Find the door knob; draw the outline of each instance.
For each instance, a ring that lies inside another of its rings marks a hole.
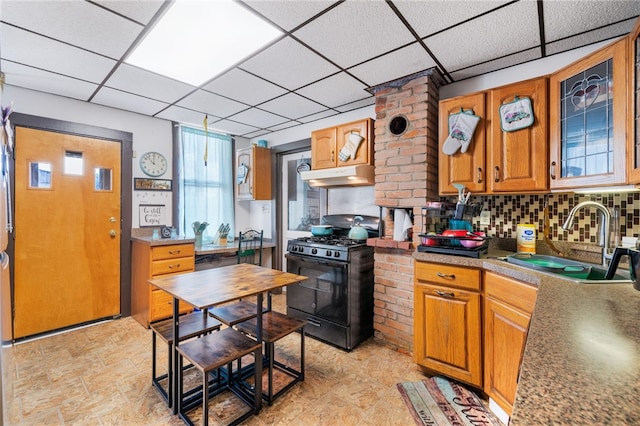
[[[110,230],[109,233],[110,237],[114,238],[114,236],[115,238],[117,234],[115,230]]]

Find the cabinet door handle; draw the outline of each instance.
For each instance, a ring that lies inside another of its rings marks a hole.
[[[436,294],[442,297],[450,298],[454,298],[455,296],[456,295],[452,292],[447,292],[439,290],[436,290]]]
[[[455,279],[455,274],[446,274],[439,272],[437,272],[436,275],[441,278],[448,279]]]
[[[556,173],[555,171],[556,163],[554,160],[551,164],[550,171],[550,176],[552,180],[555,180],[556,178]]]
[[[494,170],[494,182],[496,182],[496,183],[500,181],[500,171],[498,166],[496,166]]]
[[[477,183],[482,183],[482,168],[478,168],[477,175]]]
[[[181,250],[171,250],[170,249],[169,254],[177,254],[181,253]]]
[[[332,162],[336,160],[334,160],[334,155],[335,151],[332,150],[331,153],[331,160]]]
[[[177,265],[168,265],[169,269],[179,268],[180,266],[180,264],[175,264]]]

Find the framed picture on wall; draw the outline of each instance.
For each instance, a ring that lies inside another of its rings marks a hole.
[[[140,178],[134,178],[134,190],[157,191],[172,191],[172,179],[162,179]]]
[[[162,226],[169,225],[168,211],[165,204],[139,204],[139,227],[157,227]]]

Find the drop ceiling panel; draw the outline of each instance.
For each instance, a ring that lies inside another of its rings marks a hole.
[[[202,128],[205,115],[201,112],[175,106],[171,106],[154,116],[168,120],[191,125]],[[219,120],[219,117],[209,115],[209,122]]]
[[[248,108],[248,106],[232,100],[214,94],[203,90],[197,90],[197,91],[178,102],[177,105],[188,108],[201,111],[208,114],[220,117],[226,117],[237,113]]]
[[[409,31],[385,2],[380,1],[363,3],[358,1],[341,3],[341,4],[292,34],[299,38],[306,44],[343,68],[347,68],[366,60],[394,49],[415,40]]]
[[[628,20],[615,25],[610,26],[571,37],[568,37],[546,45],[546,54],[550,55],[593,44],[605,40],[610,40],[610,42],[614,42],[617,38],[629,32],[634,24],[635,20]]]
[[[342,113],[354,110],[373,105],[375,104],[375,99],[372,95],[372,97],[351,103],[335,108],[338,111]]]
[[[416,42],[416,43],[399,50],[390,53],[350,69],[349,72],[367,83],[368,87],[395,80],[402,77],[421,71],[432,68],[437,65],[423,47]]]
[[[285,1],[277,0],[273,1],[265,0],[255,1],[251,0],[244,2],[252,8],[279,26],[288,31],[293,29],[328,7],[335,3],[335,1],[318,0],[310,1]]]
[[[19,1],[11,0],[11,7],[6,7],[4,0],[2,11],[2,20],[17,26],[78,47],[119,60],[142,30],[143,26],[84,1]]]
[[[547,42],[551,42],[596,28],[638,16],[640,12],[640,1],[612,1],[583,1],[570,3],[572,7],[568,11],[565,2],[546,1],[543,3],[544,9],[545,35]]]
[[[511,55],[461,70],[453,71],[450,75],[456,80],[462,80],[474,76],[485,74],[494,71],[530,61],[540,58],[540,48],[534,48],[526,51]]]
[[[426,45],[439,60],[447,71],[456,70],[494,59],[519,51],[529,49],[540,44],[537,14],[537,3],[532,1],[515,3],[494,12],[451,29],[442,32],[426,39]]]
[[[297,121],[304,123],[307,123],[319,120],[328,117],[338,114],[335,110],[329,109],[324,111],[304,117],[299,118]]]
[[[300,124],[300,122],[296,121],[288,121],[284,123],[269,127],[268,131],[275,131],[282,130],[287,128],[294,127]]]
[[[265,103],[260,106],[260,108],[291,119],[295,119],[315,113],[325,109],[323,106],[293,93],[288,94]]]
[[[287,89],[294,90],[340,70],[288,36],[274,45],[241,64],[241,68]]]
[[[243,111],[228,118],[234,121],[246,123],[251,123],[255,126],[261,128],[265,128],[288,121],[288,119],[256,108],[251,108],[251,109]]]
[[[2,58],[34,67],[77,78],[83,79],[89,82],[100,83],[117,62],[62,43],[2,24],[0,28],[2,36]]]
[[[103,86],[91,101],[95,103],[120,109],[131,111],[150,116],[167,107],[168,104],[160,102],[147,98],[116,90],[104,87]]]
[[[109,87],[132,93],[136,93],[149,98],[171,103],[185,96],[196,89],[195,87],[148,71],[122,62],[106,82],[105,85]]]
[[[127,1],[119,0],[93,0],[94,2],[129,18],[144,25],[148,24],[151,19],[160,8],[164,2],[164,0],[147,0],[143,1],[131,0]]]
[[[84,101],[88,100],[98,86],[94,84],[37,69],[6,61],[1,61],[0,67],[5,74],[6,84],[54,94]]]
[[[427,1],[403,0],[399,1],[397,0],[393,2],[412,27],[418,34],[422,38],[487,12],[509,2],[507,1],[469,1],[433,0]]]
[[[271,83],[239,69],[234,69],[223,75],[203,87],[205,90],[243,102],[250,105],[256,105],[273,98],[286,94],[286,90]]]
[[[229,120],[221,120],[217,122],[211,123],[208,127],[210,131],[216,131],[233,135],[242,135],[255,132],[259,130],[258,128]]]
[[[310,85],[298,90],[298,93],[308,98],[313,99],[328,107],[335,107],[352,101],[355,99],[360,99],[372,96],[364,90],[367,87],[348,74],[342,72]]]

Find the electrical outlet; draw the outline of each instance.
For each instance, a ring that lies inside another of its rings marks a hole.
[[[490,225],[491,220],[491,216],[489,211],[482,211],[480,214],[480,225]]]

